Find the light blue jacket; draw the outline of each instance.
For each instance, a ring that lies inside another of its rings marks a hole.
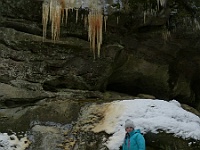
[[[135,130],[134,130],[131,132],[126,134],[123,145],[122,146],[122,150],[145,150],[146,148],[145,144],[145,140],[139,129]]]

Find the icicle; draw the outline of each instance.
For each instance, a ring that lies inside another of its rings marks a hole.
[[[163,30],[162,36],[165,42],[169,39],[171,35],[170,31],[166,30],[164,32]]]
[[[104,16],[104,23],[105,33],[107,29],[107,22],[108,16]]]
[[[146,22],[146,11],[144,11],[144,15],[143,20],[144,18],[144,25]]]
[[[55,20],[56,11],[55,4],[56,6],[56,1],[52,0],[50,0],[50,15],[51,29],[51,36],[53,40],[54,32],[54,28],[55,22],[54,24]]]
[[[51,20],[52,20],[51,25],[52,38],[54,41],[59,39],[60,31],[61,14],[61,10],[62,8],[60,4],[60,3],[57,2],[59,1],[55,1],[55,5],[52,10],[52,12],[54,12],[51,17],[52,17]]]
[[[63,24],[64,19],[64,15],[66,19],[66,25],[67,23],[68,17],[68,13],[69,9],[73,10],[74,8],[76,11],[76,22],[78,22],[78,11],[82,4],[82,0],[44,0],[42,8],[43,14],[42,18],[43,28],[43,39],[47,38],[46,37],[46,31],[47,29],[48,17],[51,24],[51,36],[53,40],[54,41],[58,40],[60,35],[60,27],[61,21]],[[105,2],[100,0],[86,0],[83,2],[87,2],[86,7],[88,7],[89,11],[89,15],[84,17],[84,24],[86,28],[88,22],[88,39],[90,42],[90,46],[93,52],[95,59],[96,48],[98,56],[100,56],[100,51],[102,43],[102,32],[103,22],[104,20],[105,30],[106,31],[107,18],[109,17],[105,16],[103,19],[103,13],[102,9]],[[118,22],[118,16],[117,18],[117,24]]]
[[[157,0],[158,11],[159,9],[160,4],[162,7],[165,7],[167,2],[167,0]]]
[[[81,0],[76,0],[74,5],[76,12],[76,24],[78,20],[78,11],[81,6]]]
[[[157,0],[157,7],[159,11],[160,1],[161,0]]]
[[[194,22],[195,30],[200,30],[200,24],[195,17]]]
[[[51,0],[50,1],[50,5],[49,3],[50,11],[50,21],[52,21],[52,16],[54,15],[55,11],[54,6],[57,4],[55,2],[57,1]]]
[[[167,2],[167,0],[160,0],[160,3],[162,7],[165,7]]]
[[[102,12],[103,11],[94,9],[90,11],[88,17],[88,21],[89,25],[88,30],[88,38],[90,42],[90,46],[93,52],[94,56],[94,59],[96,54],[95,55],[96,46],[97,48],[97,53],[99,58],[100,56],[100,49],[102,42],[102,34],[103,18]]]
[[[91,41],[91,33],[92,31],[91,31],[91,26],[92,26],[92,13],[89,13],[89,15],[88,15],[88,24],[89,26],[88,26],[88,40]],[[90,44],[90,45],[92,45]],[[91,46],[90,47],[91,47]]]
[[[96,35],[96,29],[95,25],[96,19],[96,14],[95,10],[91,10],[89,13],[88,18],[89,25],[88,34],[89,37],[87,38],[89,38],[91,50],[93,51],[94,58],[94,60],[96,55],[95,54],[95,47],[96,39],[95,41]]]
[[[43,31],[43,42],[46,37],[46,33],[48,20],[49,14],[49,3],[45,1],[44,3],[43,1],[42,10],[42,17]]]
[[[103,20],[103,16],[100,12],[99,14],[98,12],[96,20],[97,32],[97,43],[98,57],[100,57],[100,49],[102,42],[102,28]]]
[[[63,24],[64,21],[64,17],[65,5],[65,1],[64,0],[60,0],[60,4],[62,9],[61,10],[61,15],[62,17],[61,18]]]
[[[84,16],[85,15],[81,14],[81,20],[84,21]]]
[[[84,17],[84,26],[86,29],[88,22],[88,18],[86,14]]]
[[[78,9],[74,9],[76,10],[76,24],[78,21]]]

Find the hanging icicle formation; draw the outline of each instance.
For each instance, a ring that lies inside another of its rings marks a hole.
[[[105,26],[106,24],[107,16],[105,20],[104,20],[103,13],[103,7],[105,3],[105,1],[101,0],[84,0],[84,2],[81,1],[83,0],[44,0],[42,8],[43,10],[42,20],[43,26],[43,41],[46,37],[46,33],[48,21],[51,23],[51,36],[54,42],[55,41],[59,39],[60,31],[60,26],[61,22],[64,22],[64,15],[65,17],[65,22],[67,23],[68,14],[68,10],[72,10],[75,9],[76,11],[76,23],[78,20],[78,12],[79,8],[83,5],[85,5],[85,7],[89,8],[89,14],[86,18],[89,20],[84,22],[88,22],[88,39],[90,42],[90,46],[94,54],[94,59],[96,55],[96,49],[97,51],[97,55],[100,56],[100,52],[102,41],[102,35],[103,19],[104,21]]]
[[[200,24],[197,20],[196,17],[193,22],[194,22],[194,29],[196,30],[200,30]]]
[[[45,0],[43,3],[43,7],[42,5],[43,11],[43,15],[42,19],[43,25],[43,37],[46,38],[46,31],[48,20],[51,22],[51,34],[52,32],[51,36],[54,41],[59,39],[60,31],[61,12],[61,8],[62,8],[60,1],[56,0],[49,0],[51,1]]]
[[[157,0],[158,11],[159,9],[159,5],[162,5],[160,6],[165,7],[167,2],[167,0]]]
[[[95,51],[97,47],[98,52],[98,56],[100,56],[100,50],[102,42],[102,31],[103,19],[103,15],[99,12],[101,11],[95,10],[93,10],[89,13],[88,18],[89,25],[88,34],[89,40],[91,45],[90,46],[93,51],[94,55],[95,58]]]
[[[155,8],[153,8],[151,3],[148,1],[147,4],[149,4],[150,7],[149,8],[145,8],[147,9],[143,12],[143,16],[144,24],[146,23],[146,18],[149,16],[156,16],[159,10],[160,10],[160,6],[164,8],[165,6],[166,8],[167,0],[157,0],[157,7]]]
[[[44,1],[42,7],[42,13],[43,11],[42,16],[43,31],[43,42],[46,37],[46,30],[48,21],[49,13],[49,3],[46,1]]]
[[[90,9],[88,17],[88,22],[89,26],[88,31],[88,38],[90,42],[90,47],[93,51],[94,57],[95,59],[95,52],[97,48],[98,56],[100,56],[100,50],[102,42],[102,34],[103,18],[102,9],[98,3],[97,1],[93,0],[93,2],[90,6],[91,9]]]
[[[42,19],[43,25],[43,34],[44,40],[46,37],[46,32],[48,20],[50,21],[51,25],[51,36],[54,41],[58,40],[59,38],[60,32],[60,28],[61,20],[63,23],[64,18],[64,14],[66,17],[66,22],[67,24],[68,12],[69,9],[80,8],[81,4],[81,0],[44,0],[42,8],[43,8],[43,15]],[[78,17],[77,14],[76,16]],[[65,14],[64,13],[65,11]]]

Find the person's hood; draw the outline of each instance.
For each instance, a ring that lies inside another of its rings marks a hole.
[[[136,129],[134,130],[129,133],[130,137],[137,133],[141,133],[140,129]]]

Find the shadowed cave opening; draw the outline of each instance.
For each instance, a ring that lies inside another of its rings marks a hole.
[[[127,94],[133,96],[137,96],[137,95],[142,93],[149,94],[151,94],[137,86],[133,85],[130,85],[118,83],[111,83],[113,84],[108,84],[107,87],[106,91],[111,91]]]

